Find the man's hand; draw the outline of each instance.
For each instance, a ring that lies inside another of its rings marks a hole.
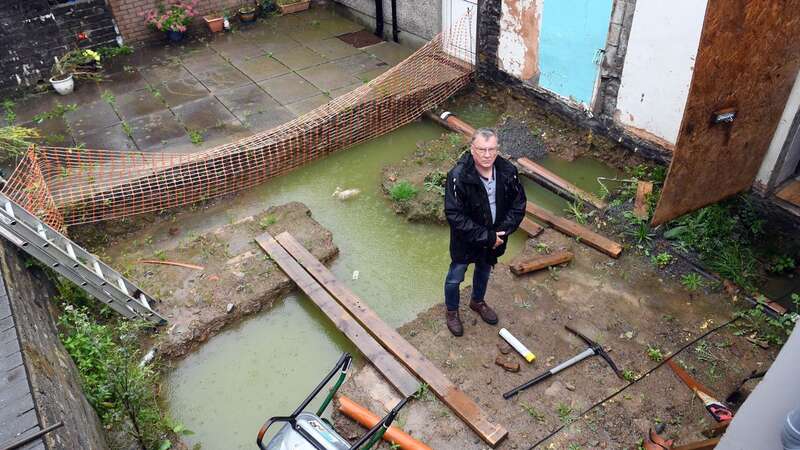
[[[497,232],[496,233],[496,239],[495,243],[492,248],[495,249],[504,243],[504,242],[501,238],[501,236],[505,236],[505,232],[503,231],[499,231]]]

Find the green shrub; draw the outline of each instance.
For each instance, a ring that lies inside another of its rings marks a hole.
[[[414,185],[407,181],[401,180],[396,183],[391,187],[389,191],[391,198],[395,201],[402,202],[407,201],[415,197],[418,192],[418,189]]]

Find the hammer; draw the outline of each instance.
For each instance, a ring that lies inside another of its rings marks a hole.
[[[617,367],[608,354],[600,345],[579,332],[570,327],[565,325],[566,329],[580,338],[589,346],[586,350],[566,361],[541,374],[529,381],[503,394],[504,399],[508,399],[514,396],[521,391],[530,387],[571,366],[591,356],[598,355],[602,357],[611,367],[619,378],[624,379],[622,373]]]

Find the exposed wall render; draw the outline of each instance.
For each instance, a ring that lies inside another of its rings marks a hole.
[[[772,139],[767,153],[758,172],[754,188],[762,194],[767,194],[794,173],[800,159],[800,119],[800,71],[797,76],[782,115]]]
[[[614,120],[633,131],[663,140],[663,144],[674,145],[676,141],[683,116],[706,10],[707,0],[676,0],[665,2],[657,0],[637,0],[622,76]]]
[[[503,0],[500,22],[500,31],[498,53],[498,62],[500,69],[534,85],[538,84],[539,70],[538,48],[543,0]]]

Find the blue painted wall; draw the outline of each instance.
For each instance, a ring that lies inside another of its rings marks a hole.
[[[544,0],[539,46],[540,86],[564,97],[569,97],[586,104],[590,103],[599,66],[594,61],[597,50],[605,48],[612,7],[612,0]]]

